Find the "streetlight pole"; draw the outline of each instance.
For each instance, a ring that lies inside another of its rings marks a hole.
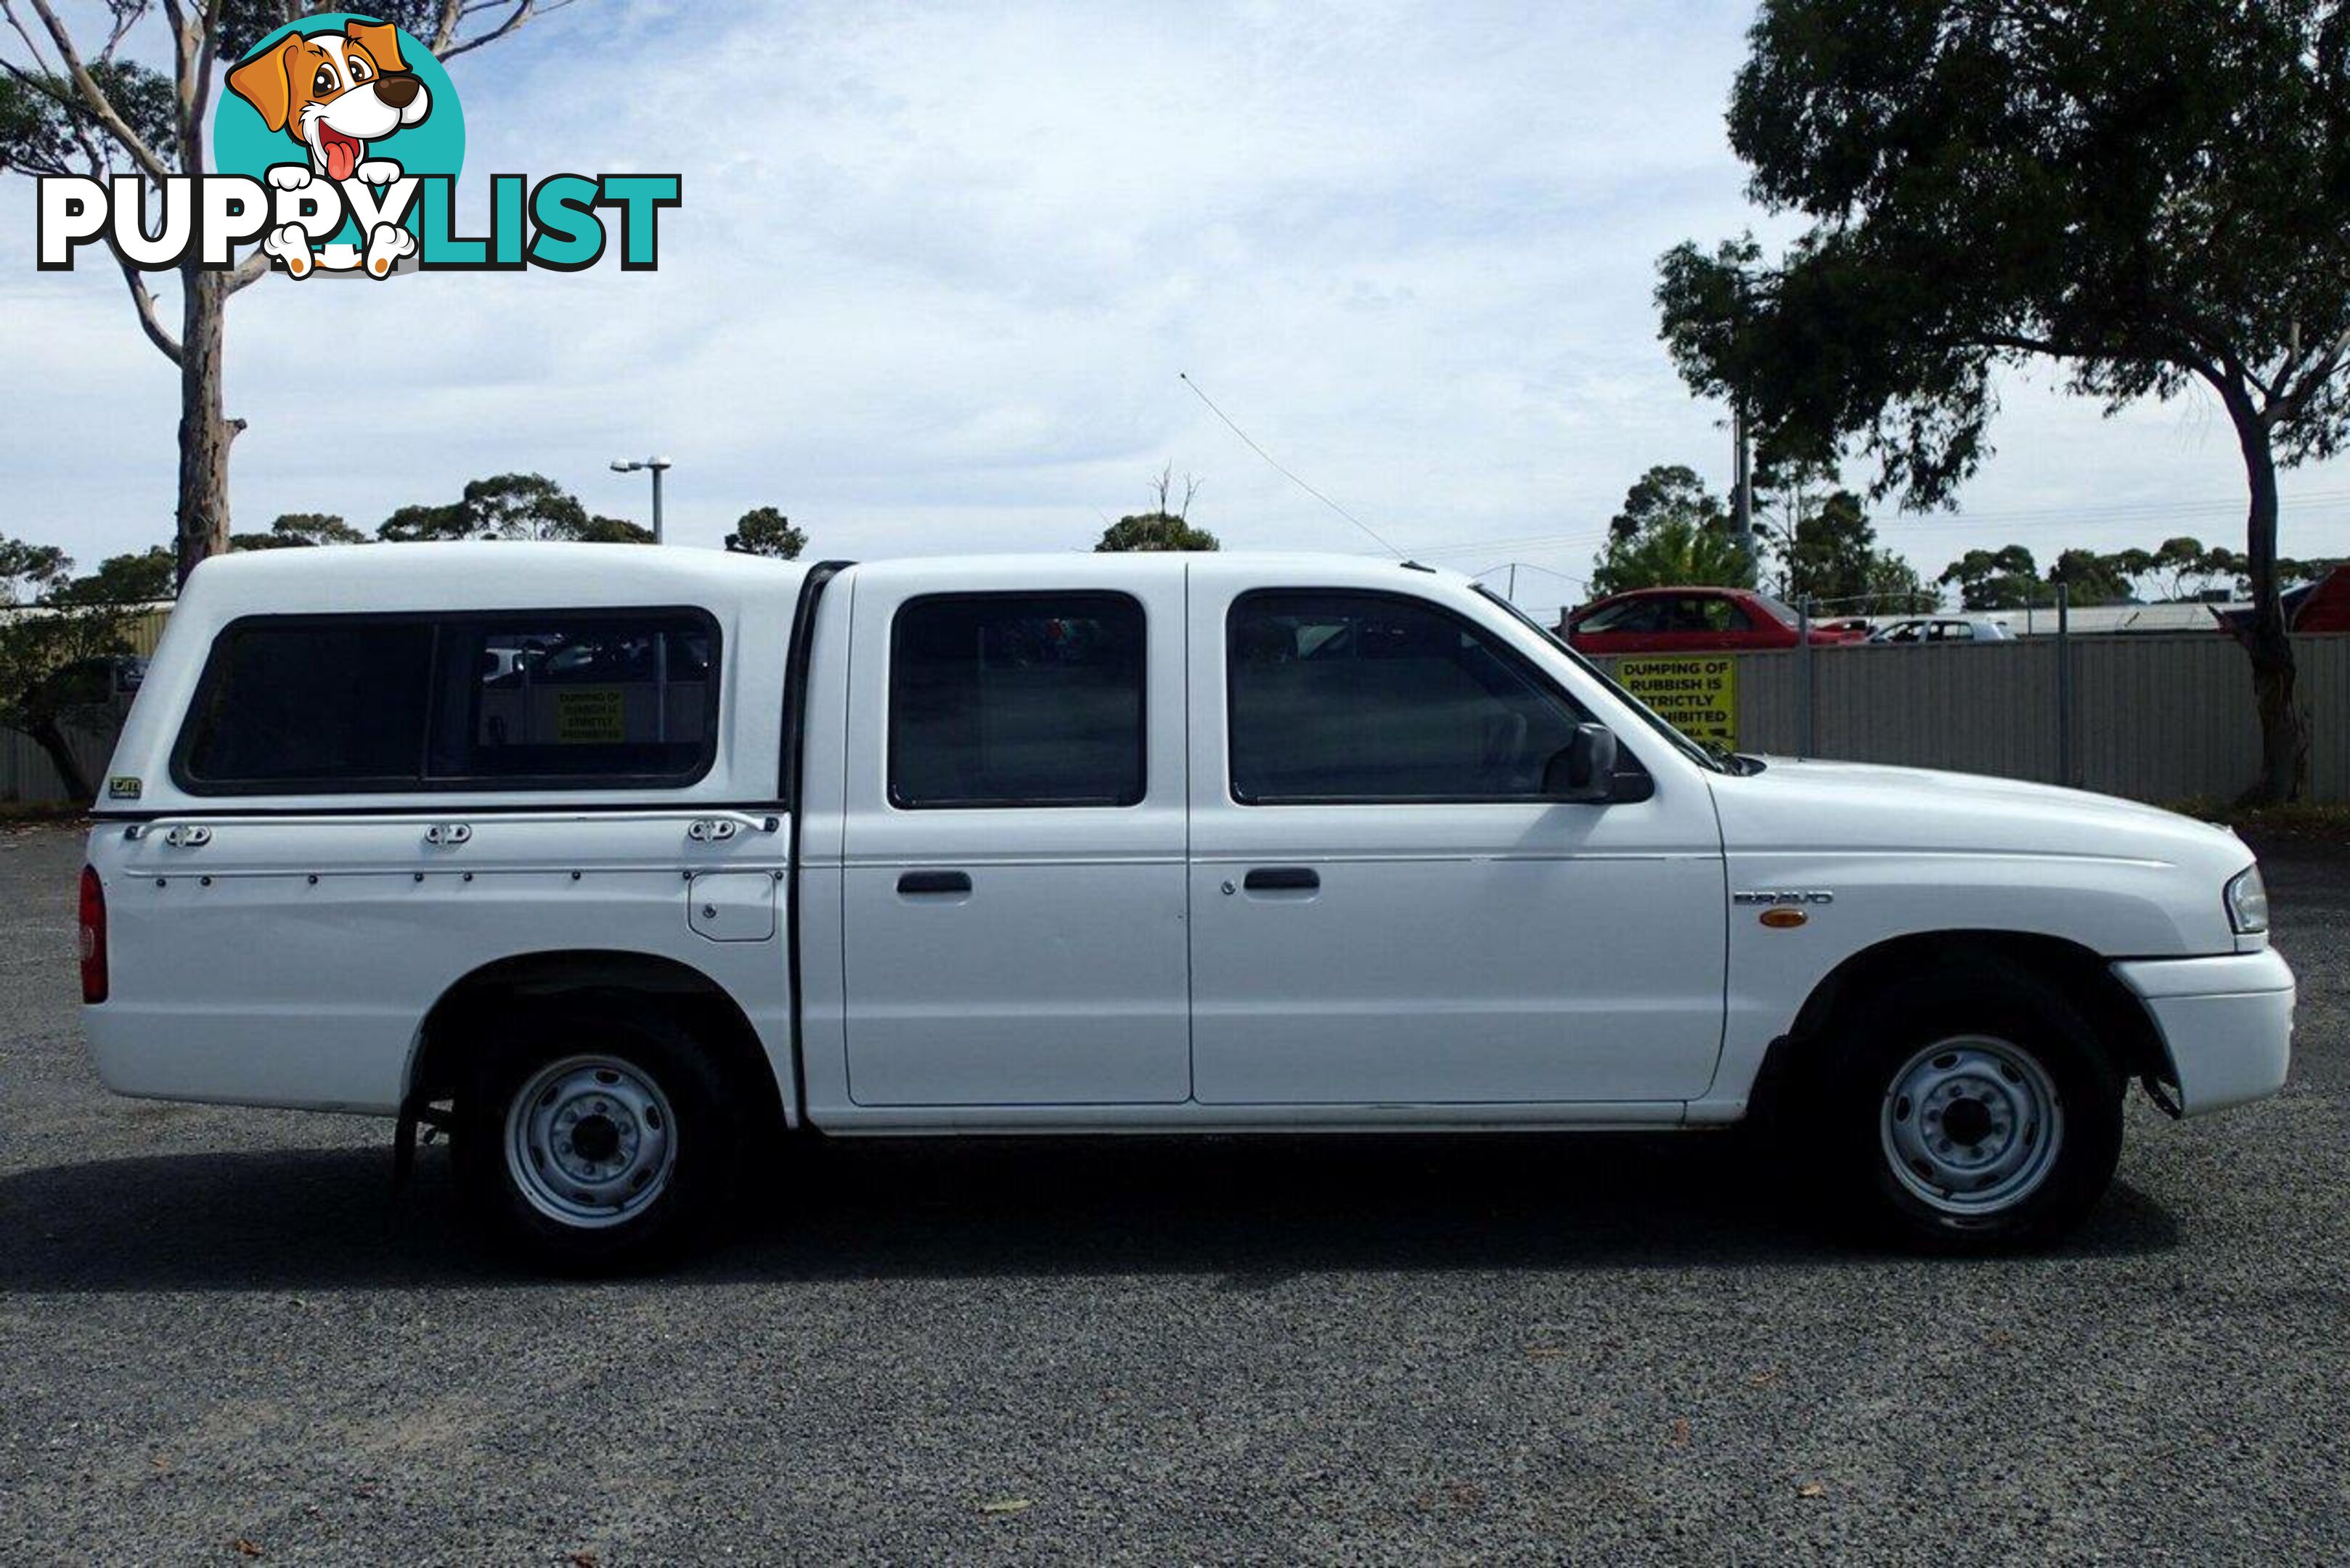
[[[657,455],[642,461],[617,460],[608,463],[612,471],[624,473],[650,470],[651,474],[651,532],[656,547],[663,543],[662,504],[662,474],[672,465],[669,457]],[[668,739],[668,710],[670,691],[667,631],[654,634],[654,713],[656,740],[665,744]]]
[[[1748,390],[1742,383],[1732,387],[1733,480],[1732,530],[1749,574],[1749,587],[1760,583],[1760,565],[1756,546],[1753,515],[1752,459],[1748,414]],[[1736,318],[1734,326],[1742,330],[1750,323],[1749,275],[1742,266],[1736,273]]]
[[[1753,514],[1751,447],[1747,427],[1744,395],[1741,392],[1734,397],[1732,415],[1733,457],[1732,527],[1738,548],[1751,569],[1759,573]]]
[[[650,470],[651,473],[651,528],[654,543],[660,545],[663,541],[662,504],[662,475],[673,463],[665,456],[655,456],[645,460],[613,461],[608,464],[612,471],[624,473]]]

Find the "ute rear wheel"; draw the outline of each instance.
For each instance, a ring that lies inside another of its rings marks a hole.
[[[2119,1158],[2123,1083],[2106,1046],[2086,1018],[2057,988],[2025,969],[1987,963],[1951,967],[1881,990],[1845,1012],[1811,1092],[1815,1173],[1834,1199],[1866,1229],[1887,1240],[1937,1251],[1986,1251],[2054,1241],[2079,1222],[2103,1196]]]
[[[508,1177],[518,1194],[543,1216],[558,1223],[587,1229],[620,1227],[661,1200],[677,1166],[676,1112],[659,1082],[625,1055],[592,1053],[556,1058],[537,1070],[508,1100],[501,1140]]]
[[[454,1153],[463,1194],[473,1215],[536,1263],[569,1272],[617,1272],[666,1261],[707,1230],[733,1174],[740,1138],[718,1069],[691,1037],[652,1018],[567,1013],[509,1019],[495,1030],[470,1091],[460,1096]]]

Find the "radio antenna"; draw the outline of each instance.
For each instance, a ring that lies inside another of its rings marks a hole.
[[[1179,372],[1179,379],[1219,420],[1263,461],[1302,490],[1353,525],[1398,559],[1403,559],[1405,554],[1357,516],[1275,459],[1240,427],[1183,372]]]

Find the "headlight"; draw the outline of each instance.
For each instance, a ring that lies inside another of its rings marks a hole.
[[[2224,898],[2231,927],[2238,935],[2264,933],[2269,928],[2269,899],[2259,867],[2255,865],[2238,875],[2226,885]]]

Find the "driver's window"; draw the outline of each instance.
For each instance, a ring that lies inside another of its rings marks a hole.
[[[1541,799],[1545,769],[1586,717],[1513,651],[1473,624],[1425,602],[1380,593],[1252,593],[1236,603],[1228,619],[1230,767],[1232,796],[1243,804]]]

